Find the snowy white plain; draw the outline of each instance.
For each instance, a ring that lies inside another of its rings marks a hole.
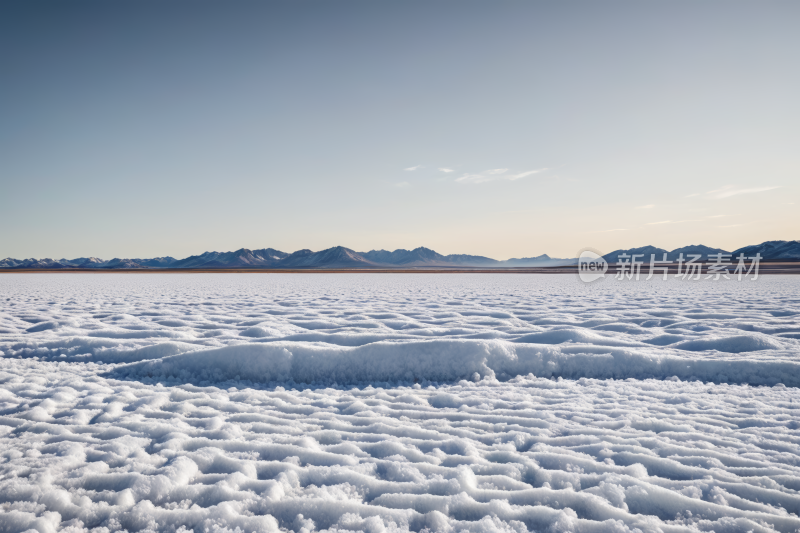
[[[460,274],[0,274],[0,531],[254,531],[475,532],[576,531],[800,531],[800,277],[766,276],[756,282],[602,281],[587,286],[570,275]]]

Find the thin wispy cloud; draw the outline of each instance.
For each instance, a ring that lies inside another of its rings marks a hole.
[[[694,193],[686,196],[686,198],[701,196],[705,196],[711,199],[722,199],[745,194],[751,194],[768,191],[780,188],[780,186],[771,186],[747,188],[742,188],[731,185],[727,185],[723,187],[703,193]]]
[[[644,205],[635,207],[635,209],[639,210],[646,209],[651,209],[655,207],[655,204],[646,204],[648,205]]]
[[[542,169],[534,170],[523,172],[518,174],[514,174],[508,177],[508,179],[515,180],[527,177],[528,176],[536,174],[544,171],[548,169],[544,168]]]
[[[656,225],[673,224],[677,224],[691,222],[702,222],[702,220],[694,219],[689,219],[685,220],[677,220],[679,221],[667,220],[661,221],[648,223],[645,225]]]
[[[403,169],[406,171],[415,171],[423,167],[422,165],[418,165],[416,166],[410,167]]]
[[[612,232],[625,231],[629,231],[626,229],[622,228],[618,228],[616,229],[600,230],[592,232],[590,233],[605,233]]]
[[[776,189],[780,186],[766,186],[768,187],[747,188],[743,189],[726,187],[715,191],[710,191],[709,194],[716,199],[721,199],[744,194],[752,194]]]
[[[746,224],[734,224],[730,225],[718,226],[720,228],[731,228],[744,226]]]
[[[506,174],[510,169],[502,168],[500,169],[490,169],[478,174],[467,174],[455,179],[456,182],[465,183],[480,183],[501,180],[506,180],[513,181],[545,171],[547,168],[533,170],[512,174]]]
[[[402,181],[404,182],[400,182],[393,184],[394,187],[401,188],[405,188],[410,186],[410,183],[406,181]]]
[[[439,168],[438,170],[445,173],[449,173],[454,172],[454,169],[446,168]]]
[[[489,181],[493,181],[497,178],[488,177],[484,175],[480,174],[465,174],[460,177],[455,179],[456,182],[467,183],[480,183]]]

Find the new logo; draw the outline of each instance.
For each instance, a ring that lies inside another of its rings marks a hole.
[[[603,257],[591,250],[584,250],[579,257],[578,264],[579,276],[582,281],[588,283],[600,278],[604,278],[608,268],[608,264]]]

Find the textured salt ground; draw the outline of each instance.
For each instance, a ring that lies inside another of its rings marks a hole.
[[[0,436],[0,531],[177,531],[363,530],[578,531],[794,531],[800,529],[799,429],[797,383],[800,283],[791,278],[765,278],[763,283],[580,284],[571,276],[148,275],[15,275],[0,277]]]

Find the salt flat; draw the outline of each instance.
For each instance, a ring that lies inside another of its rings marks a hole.
[[[278,531],[565,531],[795,531],[800,529],[800,395],[800,278],[769,275],[754,282],[600,282],[585,286],[572,275],[195,274],[8,274],[0,276],[0,531]]]

